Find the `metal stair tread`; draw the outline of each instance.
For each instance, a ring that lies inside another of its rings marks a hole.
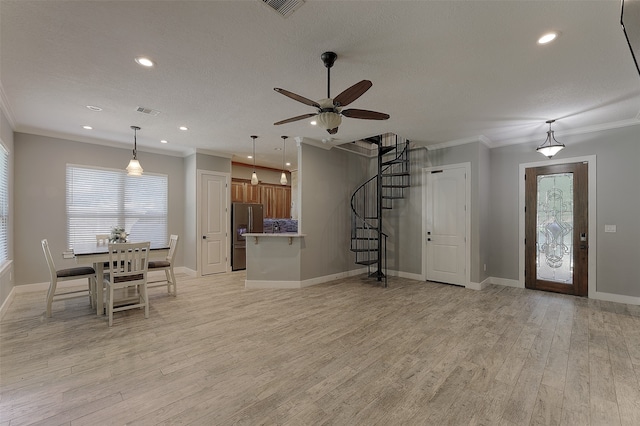
[[[384,177],[393,177],[406,176],[410,176],[410,173],[408,172],[400,172],[398,173],[382,173],[381,176]]]
[[[385,188],[407,188],[411,186],[409,185],[387,185],[383,184],[382,187]]]
[[[377,259],[375,260],[358,261],[354,262],[357,264],[366,265],[372,265],[377,263],[378,261]]]

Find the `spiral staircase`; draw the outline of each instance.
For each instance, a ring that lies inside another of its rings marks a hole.
[[[377,153],[377,173],[357,188],[351,198],[351,237],[350,250],[355,253],[355,263],[367,266],[370,277],[374,278],[380,282],[384,281],[384,287],[387,287],[387,258],[386,253],[387,247],[386,240],[388,236],[383,230],[382,223],[383,212],[393,208],[394,201],[405,198],[406,192],[410,185],[409,141],[394,134],[386,134],[365,139],[364,142],[370,144]]]

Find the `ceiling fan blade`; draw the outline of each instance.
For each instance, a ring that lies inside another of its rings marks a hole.
[[[290,98],[307,105],[315,107],[320,109],[321,108],[319,104],[318,103],[314,101],[281,88],[274,88],[275,91],[284,95]]]
[[[346,106],[356,100],[370,88],[372,87],[372,82],[368,80],[362,80],[345,90],[334,98],[334,105],[338,107],[342,107]]]
[[[327,129],[327,132],[332,135],[337,133],[338,131],[338,127],[331,129]]]
[[[391,117],[387,114],[379,112],[359,109],[348,109],[341,111],[341,115],[351,118],[373,120],[385,120]]]
[[[294,117],[287,119],[274,123],[274,125],[279,125],[288,123],[305,119],[305,118],[309,118],[318,115],[315,113],[308,113],[310,114],[306,114]]]

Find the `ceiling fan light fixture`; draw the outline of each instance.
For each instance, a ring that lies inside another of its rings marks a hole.
[[[131,129],[134,130],[134,140],[133,157],[126,168],[128,176],[141,176],[143,172],[143,169],[137,159],[137,132],[141,128],[137,126],[131,126]]]
[[[340,126],[341,122],[341,115],[335,112],[322,112],[317,115],[317,121],[319,126],[325,130],[334,129]]]
[[[545,141],[541,145],[537,147],[536,151],[549,158],[550,159],[560,151],[565,148],[565,145],[560,143],[555,139],[553,130],[551,130],[551,124],[555,122],[555,120],[549,120],[545,122],[549,125],[549,129],[547,132],[547,137]]]

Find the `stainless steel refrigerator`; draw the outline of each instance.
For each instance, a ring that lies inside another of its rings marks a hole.
[[[232,270],[237,270],[246,269],[246,240],[243,234],[248,233],[263,233],[263,204],[241,203],[232,203],[232,228],[233,235],[231,264],[232,262]]]

